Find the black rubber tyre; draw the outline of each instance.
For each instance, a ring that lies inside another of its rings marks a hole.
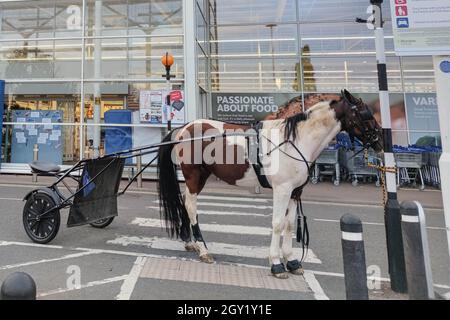
[[[107,218],[99,220],[90,224],[92,227],[100,229],[105,228],[110,225],[113,221],[115,217],[110,217],[112,218]]]
[[[29,197],[25,204],[23,212],[23,223],[25,231],[32,241],[40,244],[44,244],[48,243],[56,237],[60,227],[60,211],[56,209],[37,219],[36,216],[40,215],[56,205],[55,201],[48,195],[41,192],[37,192]]]

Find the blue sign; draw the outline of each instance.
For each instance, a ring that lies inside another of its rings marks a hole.
[[[446,73],[450,73],[450,61],[442,61],[440,64],[440,68],[442,72]]]
[[[2,162],[3,152],[2,138],[3,134],[3,126],[4,106],[4,96],[5,82],[4,80],[0,80],[0,163]],[[6,155],[6,145],[5,147],[5,157]]]
[[[397,18],[397,28],[409,28],[409,19],[407,18]]]

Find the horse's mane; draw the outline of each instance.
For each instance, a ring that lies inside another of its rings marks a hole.
[[[287,140],[291,138],[295,141],[297,137],[298,132],[298,124],[302,122],[307,120],[310,114],[314,112],[322,109],[324,110],[328,110],[330,105],[330,102],[320,102],[309,108],[306,112],[302,112],[295,115],[284,120],[283,122],[285,125],[285,139]]]
[[[285,128],[285,138],[287,141],[290,137],[291,138],[295,141],[297,136],[297,131],[298,123],[307,120],[308,116],[306,112],[302,112],[288,118],[284,120]]]

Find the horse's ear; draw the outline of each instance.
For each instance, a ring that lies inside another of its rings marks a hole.
[[[351,104],[358,104],[358,100],[347,90],[345,89],[343,90],[344,92],[344,97],[347,101],[348,102]]]

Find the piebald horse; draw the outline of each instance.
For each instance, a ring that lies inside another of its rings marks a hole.
[[[382,151],[382,131],[368,107],[361,99],[357,99],[344,89],[340,101],[319,102],[304,113],[300,113],[286,119],[262,121],[257,127],[239,125],[204,119],[194,121],[172,131],[165,137],[164,142],[175,142],[160,147],[158,167],[160,204],[168,233],[172,236],[180,237],[185,243],[186,250],[198,252],[201,261],[210,263],[214,261],[201,234],[197,213],[197,197],[203,189],[209,177],[213,175],[231,185],[252,187],[261,181],[253,164],[257,162],[262,168],[265,178],[273,190],[272,238],[269,253],[272,274],[279,278],[288,278],[288,271],[294,274],[303,274],[301,262],[294,256],[292,246],[292,234],[294,230],[297,205],[303,187],[309,180],[309,168],[323,150],[341,130],[362,141],[365,146],[370,146],[377,151]],[[184,197],[180,189],[177,174],[177,165],[180,166],[186,185]],[[256,158],[251,151],[254,141],[259,147]],[[284,238],[281,244],[281,234]]]

